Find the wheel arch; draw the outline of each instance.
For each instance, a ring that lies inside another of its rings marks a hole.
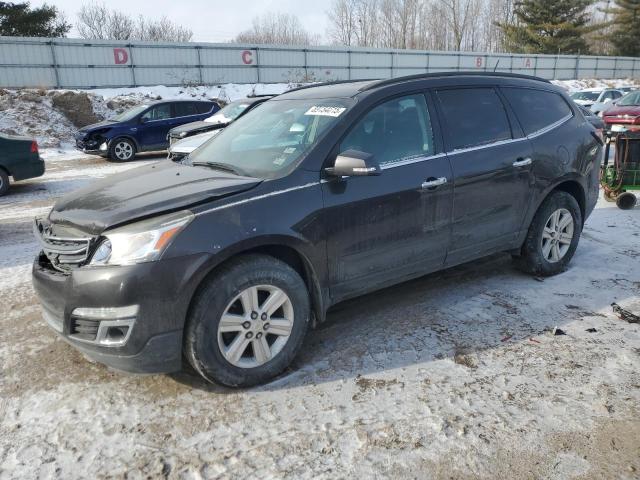
[[[7,174],[7,176],[12,176],[11,172],[8,169],[8,168],[2,165],[0,165],[0,170]]]
[[[110,148],[111,144],[119,139],[123,138],[132,141],[136,149],[136,152],[140,152],[140,146],[136,138],[135,137],[128,134],[115,134],[114,136],[107,141],[108,148]]]
[[[529,223],[532,221],[536,213],[544,201],[552,194],[557,191],[563,191],[573,196],[576,200],[580,208],[583,226],[585,221],[586,207],[586,195],[585,190],[578,177],[572,177],[564,177],[558,182],[548,188],[540,198],[535,209],[533,209],[530,215]]]
[[[280,243],[266,242],[243,247],[228,254],[223,259],[209,266],[207,272],[202,276],[189,301],[185,323],[186,328],[189,313],[193,305],[193,300],[207,280],[218,272],[221,267],[240,257],[252,254],[258,254],[270,256],[283,262],[295,270],[301,277],[307,287],[310,296],[312,313],[312,326],[324,322],[326,315],[326,303],[318,275],[311,261],[299,249],[287,243]]]

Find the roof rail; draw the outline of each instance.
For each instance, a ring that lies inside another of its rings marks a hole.
[[[311,88],[323,86],[343,84],[359,82],[375,81],[377,79],[354,79],[350,80],[343,80],[323,82],[300,86],[286,91],[283,93],[288,93],[306,89]]]
[[[452,71],[453,72],[426,73],[385,79],[366,85],[360,88],[359,91],[365,91],[384,86],[414,80],[443,77],[466,76],[506,77],[511,78],[517,78],[540,81],[546,83],[550,83],[550,81],[539,77],[528,75],[512,73],[496,72]]]

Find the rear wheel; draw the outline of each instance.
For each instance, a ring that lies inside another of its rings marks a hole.
[[[0,196],[6,194],[9,188],[10,183],[9,182],[9,177],[7,173],[2,169],[0,167]]]
[[[575,198],[566,192],[556,191],[549,195],[540,206],[533,219],[521,250],[521,255],[515,258],[517,266],[523,271],[537,275],[550,276],[564,271],[574,254],[578,244],[582,226],[582,218],[579,206]]]
[[[117,138],[110,143],[109,150],[109,156],[112,160],[121,161],[127,161],[131,160],[135,157],[136,151],[136,147],[134,143],[130,140],[125,138]]]
[[[616,204],[620,209],[627,210],[633,209],[637,203],[637,199],[635,195],[629,192],[624,192],[619,195],[616,200]]]
[[[232,261],[207,280],[194,299],[185,333],[185,354],[190,364],[207,380],[233,387],[245,387],[263,383],[280,374],[291,362],[300,349],[309,324],[310,312],[309,298],[305,283],[297,272],[286,264],[272,257],[261,255],[249,255]]]

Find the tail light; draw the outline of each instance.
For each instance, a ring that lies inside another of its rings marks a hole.
[[[639,116],[635,117],[635,118],[633,122],[634,125],[640,125],[640,116]]]
[[[38,153],[38,145],[36,141],[33,141],[31,142],[30,153]]]

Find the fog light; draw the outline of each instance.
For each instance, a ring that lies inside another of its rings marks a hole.
[[[98,323],[97,332],[93,338],[83,337],[82,332],[76,335],[72,334],[70,337],[79,341],[112,347],[116,347],[125,345],[130,336],[137,317],[139,306],[136,305],[121,307],[83,307],[74,309],[71,315],[73,319],[85,320],[85,324],[91,320]]]

